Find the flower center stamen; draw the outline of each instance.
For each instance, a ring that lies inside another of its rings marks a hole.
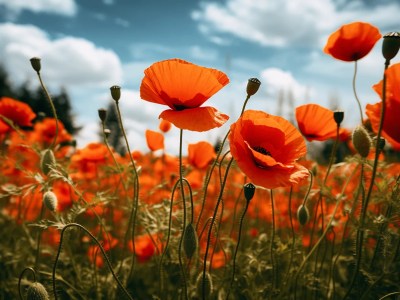
[[[260,146],[257,146],[253,148],[255,151],[264,155],[267,155],[272,157],[271,153],[267,150],[264,148]]]

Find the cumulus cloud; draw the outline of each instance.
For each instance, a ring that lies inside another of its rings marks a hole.
[[[81,87],[93,85],[102,86],[115,84],[120,82],[122,77],[122,68],[120,60],[113,51],[97,47],[96,45],[89,41],[81,38],[71,37],[65,37],[53,40],[42,30],[32,25],[19,25],[8,23],[0,24],[0,56],[6,58],[3,63],[17,85],[26,81],[34,75],[29,62],[30,58],[36,56],[42,58],[42,73],[49,85],[58,86],[76,86]]]
[[[326,35],[335,30],[339,26],[344,23],[360,20],[380,24],[384,27],[396,25],[400,3],[395,2],[371,8],[362,1],[356,1],[351,5],[338,8],[335,0],[305,0],[300,2],[289,0],[273,1],[227,0],[224,4],[213,2],[202,2],[200,8],[192,13],[192,18],[198,22],[199,30],[214,40],[222,39],[228,35],[233,36],[265,46],[284,47],[292,45],[295,47],[319,45]]]
[[[35,13],[48,13],[62,15],[70,17],[76,15],[78,9],[77,5],[74,0],[37,0],[33,1],[19,0],[0,0],[0,7],[5,7],[11,14],[15,16],[24,10],[31,11]]]

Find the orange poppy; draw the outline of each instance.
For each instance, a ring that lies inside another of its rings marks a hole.
[[[230,82],[228,77],[221,71],[196,65],[180,59],[170,59],[154,63],[144,71],[145,75],[140,86],[140,95],[142,99],[151,102],[168,106],[170,108],[162,112],[159,117],[170,122],[180,129],[186,129],[194,131],[206,131],[221,126],[227,121],[229,117],[212,107],[199,107],[206,101],[217,92]]]
[[[323,51],[337,59],[349,62],[359,60],[368,54],[372,49],[376,43],[382,36],[378,28],[368,23],[358,22],[347,24],[340,27],[337,31],[330,35]]]
[[[167,132],[171,129],[171,122],[167,121],[168,120],[161,119],[159,126],[159,128],[162,132],[166,133]]]
[[[155,151],[159,150],[164,149],[164,137],[161,133],[154,131],[150,130],[146,130],[145,134],[146,140],[148,146],[151,151]]]
[[[32,120],[37,116],[32,110],[29,105],[20,101],[11,98],[5,97],[0,97],[0,115],[1,116],[13,122],[14,125],[21,127],[32,126]],[[0,117],[0,133],[5,133],[10,131],[11,127]]]
[[[385,71],[386,75],[386,103],[385,118],[383,123],[382,134],[395,149],[400,149],[400,128],[399,124],[400,108],[400,91],[399,87],[400,83],[400,62],[391,66]],[[382,105],[382,101],[375,104],[367,104],[366,109],[366,114],[370,120],[373,131],[377,132],[379,127]],[[372,87],[379,95],[382,99],[383,81],[381,81]]]
[[[334,119],[332,111],[317,104],[305,104],[296,108],[296,118],[298,125],[299,129],[305,138],[309,141],[324,141],[329,139],[336,138],[337,132],[337,125]],[[346,130],[342,127],[339,131],[339,137],[345,139],[348,135]]]
[[[280,187],[290,186],[298,183],[309,175],[308,170],[304,167],[296,162],[298,159],[306,154],[306,145],[304,139],[299,131],[289,122],[283,118],[276,116],[270,115],[262,111],[248,110],[235,123],[231,125],[231,131],[229,137],[231,154],[236,161],[239,167],[249,178],[254,184],[262,186],[269,189]]]
[[[35,123],[34,128],[34,134],[32,134],[32,140],[41,142],[46,145],[50,145],[52,143],[56,133],[56,120],[53,118],[45,118],[40,122]],[[58,122],[58,127],[57,144],[70,141],[72,140],[72,136],[68,133],[63,124],[59,119]]]
[[[188,147],[188,160],[191,165],[197,168],[202,169],[206,167],[216,156],[216,154],[213,145],[207,142],[203,141],[202,141],[195,144],[189,144]]]

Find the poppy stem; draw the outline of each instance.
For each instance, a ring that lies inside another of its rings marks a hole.
[[[18,280],[18,289],[20,300],[24,299],[21,292],[21,282],[25,272],[28,271],[30,271],[33,275],[33,281],[36,282],[36,273],[34,269],[30,267],[27,267],[21,272]]]
[[[59,299],[57,298],[56,282],[56,270],[58,262],[61,252],[63,240],[64,235],[66,230],[71,227],[77,227],[82,230],[91,237],[91,238],[99,248],[113,277],[116,281],[119,287],[123,292],[127,298],[133,300],[129,293],[125,288],[119,279],[116,275],[113,269],[110,261],[103,247],[93,234],[82,225],[75,223],[70,223],[65,225],[61,231],[60,236],[60,241],[56,256],[55,261],[53,265],[52,278],[53,291],[55,300]]]
[[[352,83],[353,91],[356,101],[357,102],[360,114],[360,124],[364,123],[363,122],[363,114],[362,110],[361,103],[357,94],[356,87],[356,86],[357,68],[357,60],[355,60],[354,63],[354,73]]]
[[[135,266],[136,253],[135,244],[135,235],[136,219],[138,207],[139,189],[139,178],[136,166],[134,161],[132,155],[124,126],[122,120],[122,116],[119,105],[119,101],[115,101],[119,125],[121,129],[126,145],[133,170],[134,180],[134,190],[133,205],[128,223],[128,228],[126,232],[124,243],[126,249],[129,231],[131,231],[131,238],[133,251],[132,257],[132,261],[129,273],[127,280],[129,281],[133,274]]]
[[[183,170],[182,155],[183,133],[183,129],[180,129],[179,148],[179,180],[182,200],[183,208],[183,212],[182,233],[179,241],[178,252],[179,263],[183,279],[183,284],[185,299],[188,299],[187,284],[187,280],[186,275],[185,268],[182,261],[182,245],[186,227],[186,220],[187,216],[186,211],[186,204],[183,181]]]
[[[55,135],[53,140],[50,146],[48,147],[52,150],[55,146],[59,131],[59,123],[57,113],[52,99],[47,89],[44,84],[41,76],[40,71],[37,71],[38,78],[40,82],[42,88],[50,105],[56,124]]]
[[[229,298],[230,292],[234,281],[236,265],[236,257],[238,252],[241,239],[242,230],[243,222],[244,218],[248,208],[250,201],[247,201],[246,199],[246,204],[243,212],[240,218],[239,225],[238,239],[237,242],[233,258],[232,273],[231,280],[229,286],[228,292],[227,293],[226,300],[230,299]]]
[[[277,277],[275,262],[274,250],[275,230],[275,211],[274,204],[273,189],[270,190],[271,210],[272,220],[271,234],[270,253],[270,257],[272,269],[272,293],[270,293],[270,300],[272,296],[276,287],[276,283]]]

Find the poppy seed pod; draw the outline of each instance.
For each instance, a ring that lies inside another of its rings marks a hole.
[[[308,208],[304,205],[300,205],[297,211],[297,218],[300,224],[304,226],[304,225],[308,223],[309,219],[309,213]]]
[[[371,143],[372,142],[370,137],[367,131],[363,126],[359,125],[354,129],[352,137],[353,144],[358,153],[363,157],[367,157],[370,151]]]
[[[102,122],[105,122],[107,115],[107,110],[103,108],[99,108],[101,109],[98,109],[98,113],[99,117]]]
[[[51,166],[52,168],[56,163],[55,157],[53,152],[51,149],[47,149],[41,152],[40,166],[42,171],[45,175],[48,175],[51,170]]]
[[[344,112],[342,111],[336,111],[333,114],[335,122],[339,127],[344,118]]]
[[[247,89],[246,87],[247,95],[251,96],[255,94],[258,90],[261,84],[261,82],[256,78],[251,78],[248,80]]]
[[[43,202],[47,209],[48,209],[53,212],[55,212],[57,208],[58,199],[57,198],[56,194],[50,191],[47,191],[43,196]]]
[[[33,68],[36,72],[40,72],[41,68],[41,59],[37,57],[34,57],[30,59],[31,64]]]
[[[256,186],[251,183],[246,183],[248,184],[244,185],[244,194],[247,201],[248,203],[253,197],[255,192]]]
[[[121,90],[120,86],[115,85],[110,88],[112,98],[117,102],[119,101],[121,94]]]
[[[198,247],[198,239],[197,234],[195,228],[192,223],[191,223],[187,225],[187,226],[184,233],[183,246],[185,254],[188,259],[192,258],[193,254],[195,253]]]
[[[47,291],[44,286],[40,283],[38,282],[34,282],[36,283],[31,284],[29,288],[27,290],[27,300],[48,300],[50,299]]]
[[[111,133],[111,130],[107,128],[105,128],[104,131],[104,133],[107,139],[110,135]]]
[[[382,49],[382,53],[384,57],[387,61],[389,61],[394,58],[397,54],[400,48],[400,33],[398,32],[391,32],[389,33],[388,33],[383,36]]]
[[[207,272],[205,275],[204,284],[204,290],[203,287],[203,273],[200,273],[198,277],[197,276],[196,284],[197,296],[204,299],[208,299],[211,294],[213,290],[213,286],[212,279],[211,275]],[[204,295],[203,293],[204,291]]]

